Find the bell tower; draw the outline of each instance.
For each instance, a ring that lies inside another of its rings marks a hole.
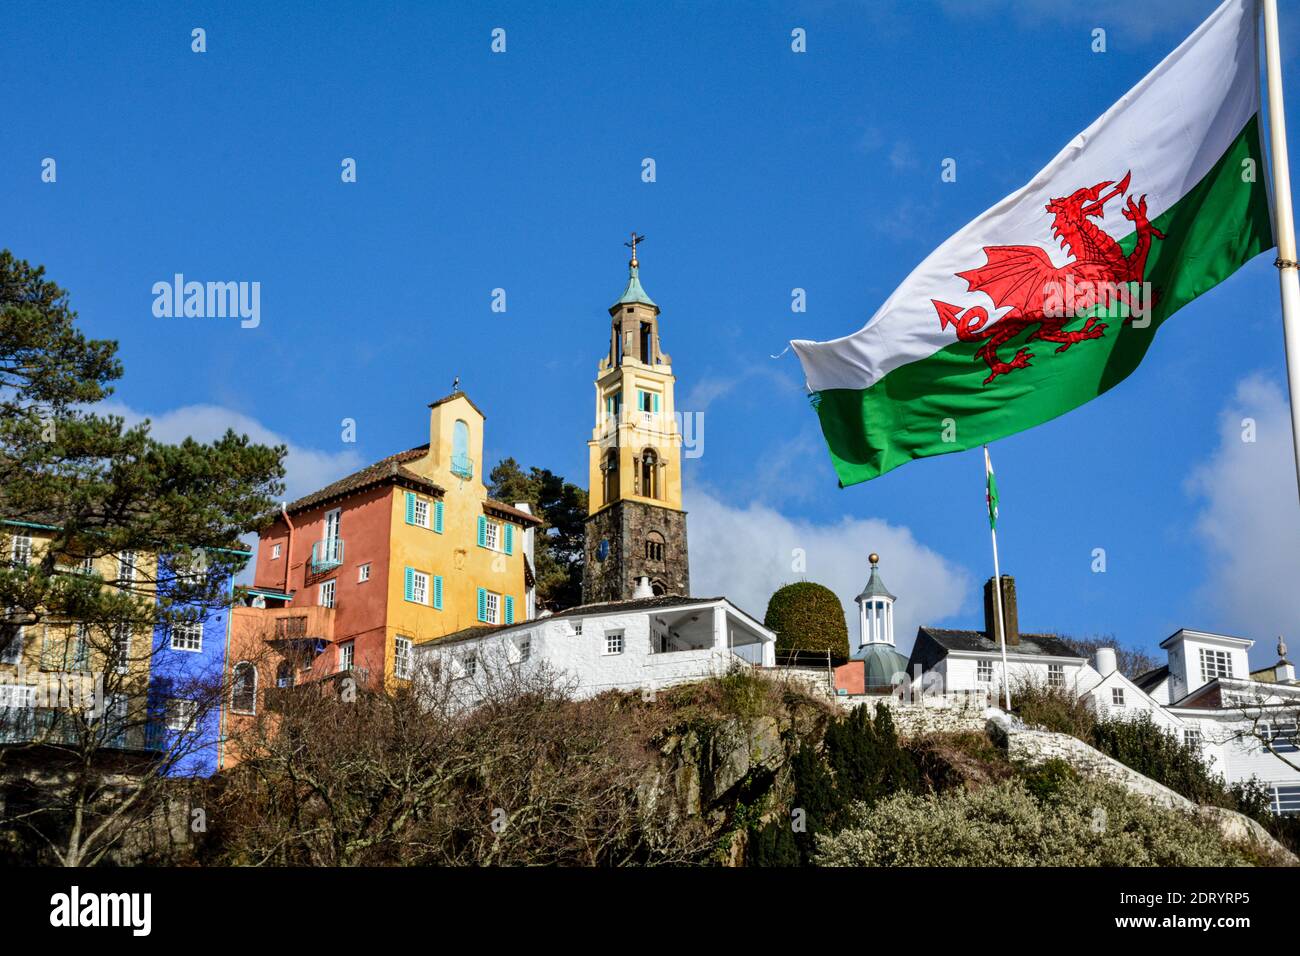
[[[586,530],[583,602],[593,603],[631,599],[641,577],[647,577],[654,594],[690,595],[685,514],[681,505],[681,441],[675,413],[671,359],[660,347],[659,308],[640,285],[637,246],[645,238],[634,233],[627,245],[632,249],[627,287],[610,309],[609,353],[599,362],[595,384],[595,425],[589,443],[589,513]]]

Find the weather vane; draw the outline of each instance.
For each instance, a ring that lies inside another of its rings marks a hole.
[[[645,241],[646,236],[642,235],[638,236],[633,230],[630,241],[623,244],[632,250],[630,266],[634,268],[638,267],[638,263],[636,251],[637,243]]]

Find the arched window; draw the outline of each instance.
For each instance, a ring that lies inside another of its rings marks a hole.
[[[294,683],[294,671],[291,663],[287,661],[283,661],[278,665],[276,675],[276,684],[277,688],[283,688],[292,687]]]
[[[471,477],[473,466],[468,454],[469,437],[468,424],[463,420],[455,420],[453,428],[451,471],[462,477]]]
[[[646,449],[641,456],[641,479],[640,483],[641,493],[644,497],[653,498],[659,498],[658,479],[658,459],[654,449]]]
[[[604,461],[604,503],[610,503],[619,497],[619,462],[617,449],[611,449],[606,455]]]
[[[244,661],[237,664],[233,670],[232,692],[231,705],[233,711],[245,714],[256,714],[257,671],[255,665],[250,662]]]
[[[652,531],[647,536],[645,544],[645,557],[647,561],[656,562],[662,562],[664,558],[665,543],[663,537],[657,532]]]
[[[656,580],[651,582],[652,593],[656,596],[663,596],[667,593],[665,585],[660,581]]]

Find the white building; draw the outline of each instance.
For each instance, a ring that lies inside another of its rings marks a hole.
[[[1279,661],[1271,667],[1251,673],[1247,659],[1252,640],[1183,628],[1160,643],[1168,657],[1167,664],[1131,679],[1119,672],[1114,648],[1100,648],[1091,662],[1055,635],[1019,633],[1013,582],[1004,577],[1004,614],[1008,636],[1006,654],[1013,706],[1016,685],[1025,682],[1063,688],[1088,699],[1100,717],[1126,719],[1144,715],[1180,740],[1197,745],[1210,768],[1232,783],[1255,779],[1270,788],[1275,812],[1300,813],[1300,734],[1296,733],[1300,710],[1300,688],[1293,665],[1286,659],[1286,646],[1279,641]],[[920,627],[908,664],[908,676],[915,692],[986,695],[992,703],[1003,687],[1002,650],[992,609],[992,580],[985,587],[986,630],[980,632]]]
[[[524,674],[544,663],[550,671],[570,680],[578,697],[589,697],[608,690],[648,691],[724,673],[733,666],[774,665],[775,634],[724,597],[702,598],[663,596],[581,606],[511,626],[480,626],[468,628],[416,646],[417,673],[441,675],[459,683],[462,698],[469,704],[481,694],[483,684],[508,673]]]

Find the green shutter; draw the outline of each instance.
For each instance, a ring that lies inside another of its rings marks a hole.
[[[480,587],[477,591],[477,620],[480,622],[486,622],[487,598],[487,593],[485,588]]]
[[[433,578],[433,608],[441,610],[443,606],[443,580],[441,575],[435,575]]]
[[[514,525],[507,523],[504,526],[504,550],[506,555],[513,555]]]
[[[405,600],[410,601],[414,600],[414,569],[410,567],[405,567]]]
[[[443,533],[444,502],[440,500],[434,502],[434,523],[433,530],[437,533]]]
[[[514,621],[514,598],[508,595],[504,597],[504,624],[512,624]]]
[[[652,397],[653,405],[653,411],[658,414],[659,411],[659,393],[653,393]]]
[[[416,497],[414,493],[407,491],[405,494],[405,524],[414,524],[415,520],[415,507]]]
[[[487,521],[485,517],[480,515],[477,522],[477,542],[479,547],[486,547],[486,527]]]
[[[84,626],[76,628],[74,636],[75,645],[73,669],[79,671],[89,671],[89,642],[87,633]]]

